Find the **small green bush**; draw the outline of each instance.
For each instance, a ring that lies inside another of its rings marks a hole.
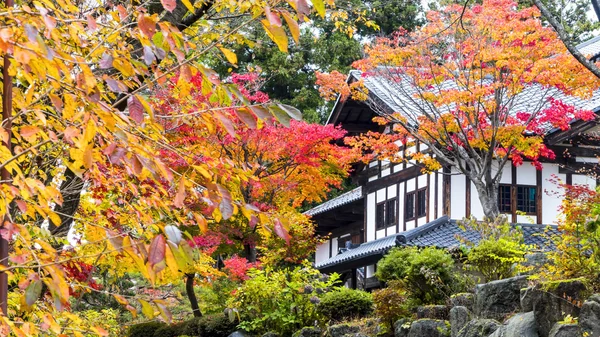
[[[223,313],[219,314],[206,315],[198,319],[199,335],[203,337],[228,337],[231,333],[235,331],[237,326],[237,322],[230,321]]]
[[[407,295],[402,282],[397,280],[392,280],[387,283],[387,287],[376,291],[373,294],[374,303],[376,316],[381,319],[381,321],[386,331],[393,331],[394,324],[398,319],[410,316],[411,314],[409,309],[410,305],[408,303]]]
[[[130,337],[143,337],[154,336],[155,331],[167,325],[160,322],[153,321],[149,322],[133,325],[129,328],[128,335]]]
[[[409,298],[416,300],[415,304],[435,304],[442,303],[454,293],[462,291],[465,286],[464,277],[460,277],[454,269],[454,262],[451,256],[445,250],[429,247],[422,249],[414,247],[408,247],[402,248],[398,247],[393,249],[382,259],[377,263],[377,271],[374,275],[381,281],[386,282],[397,280],[402,282]]]
[[[146,336],[161,337],[177,337],[183,334],[182,331],[185,323],[179,323],[177,324],[165,325],[159,328],[154,331],[153,335],[148,335]]]
[[[511,240],[506,238],[501,238],[497,239],[485,239],[480,241],[477,246],[473,247],[467,255],[467,260],[470,266],[483,275],[486,281],[490,281],[502,279],[514,276],[515,272],[514,265],[525,261],[526,246],[518,241]]]
[[[196,337],[200,336],[200,326],[202,322],[202,317],[195,317],[191,319],[182,323],[181,334]]]
[[[372,294],[359,290],[350,289],[345,287],[340,287],[333,291],[323,295],[318,305],[318,309],[321,314],[330,319],[336,321],[341,321],[350,318],[359,318],[364,317],[373,311],[373,298]]]

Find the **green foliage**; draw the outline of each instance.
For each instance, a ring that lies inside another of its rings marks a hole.
[[[221,337],[226,337],[236,330],[237,322],[231,320],[222,313],[218,314],[206,315],[197,320],[198,331],[200,336]]]
[[[375,275],[380,281],[386,282],[397,280],[402,282],[409,298],[415,301],[414,303],[431,304],[441,303],[452,294],[463,290],[465,286],[464,277],[459,277],[454,269],[454,262],[450,254],[443,250],[432,247],[421,249],[414,247],[408,247],[404,248],[393,248],[377,265],[377,271]]]
[[[387,287],[376,291],[373,293],[373,297],[375,308],[375,315],[380,318],[382,323],[387,331],[392,331],[394,323],[401,318],[410,316],[411,313],[409,307],[406,291],[402,282],[397,280],[392,280],[387,283]]]
[[[177,337],[181,335],[182,335],[182,327],[183,329],[185,323],[180,323],[178,324],[165,325],[157,329],[156,330],[152,336],[155,337]]]
[[[373,311],[373,295],[364,291],[346,288],[347,287],[338,287],[333,291],[323,295],[318,306],[318,311],[324,316],[335,321],[341,321],[347,319],[358,318],[365,317]]]
[[[285,336],[289,336],[295,331],[305,326],[313,326],[315,322],[324,322],[324,318],[316,309],[316,305],[319,301],[318,295],[326,292],[337,282],[338,278],[336,274],[329,276],[320,274],[318,270],[311,267],[307,261],[301,267],[274,270],[270,267],[260,270],[255,269],[249,272],[250,278],[241,286],[237,290],[228,303],[231,313],[239,312],[240,320],[239,328],[259,334],[269,331],[273,331]]]
[[[520,242],[505,238],[498,239],[485,239],[480,241],[477,246],[473,247],[469,252],[467,256],[469,265],[482,274],[487,281],[497,280],[514,276],[516,270],[513,265],[523,262],[527,247]]]
[[[152,321],[133,325],[129,328],[128,335],[130,337],[146,337],[153,336],[155,331],[161,328],[166,326],[166,324],[161,322]]]
[[[237,288],[238,284],[226,277],[219,277],[209,283],[203,283],[202,287],[197,287],[198,300],[201,312],[207,314],[222,313],[227,306],[227,301],[230,296],[232,291]]]

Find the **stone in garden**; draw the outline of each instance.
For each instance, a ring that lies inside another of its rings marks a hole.
[[[407,336],[410,337],[445,337],[450,336],[450,327],[448,322],[443,320],[427,319],[421,319],[414,321],[411,325],[410,330]]]
[[[479,317],[499,320],[503,320],[508,315],[517,311],[520,307],[520,292],[527,284],[527,276],[519,276],[515,277],[491,282],[484,284],[480,284],[476,286],[476,290],[474,310],[475,315]]]
[[[274,332],[268,332],[264,334],[260,337],[280,337],[279,334],[278,334]]]
[[[536,296],[539,296],[539,290],[535,289],[535,287],[531,286],[533,287],[529,287],[521,289],[520,294],[520,301],[521,311],[524,312],[528,312],[533,311],[533,304],[536,300]]]
[[[535,319],[533,312],[529,312],[527,313],[521,313],[517,314],[512,317],[502,326],[491,335],[488,337],[539,337],[536,324]]]
[[[549,337],[579,337],[578,332],[578,328],[577,324],[570,324],[556,323],[550,331],[549,333]],[[588,336],[591,337],[593,336]]]
[[[585,332],[591,337],[600,336],[600,294],[595,294],[585,301],[581,309],[579,317],[579,329],[581,336],[585,336]]]
[[[538,270],[542,267],[548,263],[548,258],[546,254],[542,252],[538,252],[534,253],[524,255],[525,259],[525,260],[522,264],[522,266],[527,268],[528,267],[532,269],[526,273],[530,274]]]
[[[327,328],[327,336],[330,337],[342,337],[347,334],[355,333],[359,333],[360,327],[358,326],[354,326],[347,324],[337,324],[339,325],[334,325]]]
[[[404,318],[397,320],[394,324],[394,337],[407,337],[409,332],[410,332],[411,322],[408,318]]]
[[[428,305],[424,306],[419,306],[417,309],[417,319],[427,318],[431,319],[448,320],[449,316],[449,308],[444,305]]]
[[[300,330],[296,332],[291,336],[293,337],[320,337],[321,335],[321,329],[313,327],[305,327]]]
[[[229,335],[228,337],[251,337],[251,335],[244,331],[240,330],[238,330]]]
[[[456,306],[461,306],[465,307],[471,311],[473,310],[473,307],[475,299],[475,295],[472,293],[460,293],[458,294],[452,295],[450,299],[451,305],[451,306],[455,307]]]
[[[501,325],[498,321],[491,319],[473,319],[466,324],[459,332],[456,337],[488,337],[498,329]]]
[[[584,284],[578,280],[570,280],[568,281],[563,281],[551,284],[547,290],[540,289],[538,295],[536,295],[533,306],[535,318],[538,328],[538,332],[541,337],[548,337],[551,330],[556,322],[562,321],[568,315],[574,317],[578,317],[580,312],[580,308],[572,302],[575,301],[582,301],[586,288]]]
[[[472,318],[472,314],[467,307],[463,306],[455,306],[449,312],[451,328],[451,337],[457,337],[458,333]]]

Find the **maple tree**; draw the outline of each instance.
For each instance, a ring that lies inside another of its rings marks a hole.
[[[169,140],[146,97],[148,90],[162,83],[176,71],[181,74],[177,88],[182,94],[189,90],[188,82],[196,73],[203,73],[207,84],[202,88],[216,93],[215,99],[226,106],[238,93],[234,87],[221,83],[212,71],[197,61],[204,56],[218,55],[231,64],[236,62],[236,55],[227,47],[231,44],[253,42],[237,32],[244,22],[232,26],[225,18],[216,24],[201,20],[208,14],[230,13],[249,14],[248,21],[260,20],[263,27],[280,49],[287,50],[288,38],[285,29],[289,29],[292,38],[297,38],[298,25],[314,12],[322,16],[331,2],[294,0],[269,3],[240,1],[163,1],[159,3],[101,4],[43,0],[39,2],[9,2],[1,8],[0,55],[5,57],[3,95],[3,123],[0,159],[3,181],[0,191],[0,213],[4,218],[1,230],[4,253],[0,275],[0,299],[1,303],[0,334],[17,336],[107,334],[106,330],[69,309],[71,300],[79,292],[98,291],[98,286],[90,276],[95,266],[118,269],[117,260],[127,261],[129,270],[138,272],[155,285],[170,273],[211,268],[211,257],[191,248],[175,224],[201,223],[214,209],[196,209],[185,204],[184,198],[203,198],[204,204],[221,205],[220,217],[227,219],[240,210],[247,214],[259,214],[257,210],[231,200],[227,188],[218,182],[237,177],[235,171],[215,171],[209,176],[202,165],[191,166],[186,172],[177,172],[168,167],[158,154],[160,149],[169,148]],[[170,315],[164,300],[149,298],[127,298],[114,292],[113,297],[135,316],[139,312],[152,319],[157,311],[169,322]],[[259,121],[275,115],[279,118],[299,117],[293,110],[280,105],[264,104],[248,107],[233,107]],[[229,124],[216,111],[205,110],[204,127]],[[82,238],[74,244],[66,237],[75,219]],[[189,152],[176,152],[184,160],[194,163]],[[205,176],[203,180],[195,179],[195,175]]]
[[[600,82],[567,52],[564,45],[551,28],[543,26],[537,8],[525,8],[518,10],[515,2],[507,0],[489,0],[472,6],[450,5],[440,11],[432,11],[427,14],[427,24],[411,34],[401,30],[393,38],[381,38],[365,49],[368,58],[355,62],[354,66],[362,71],[362,80],[349,84],[345,82],[345,77],[338,73],[318,75],[322,93],[330,96],[334,93],[341,93],[343,100],[350,96],[358,100],[367,100],[379,115],[375,120],[382,124],[390,124],[392,133],[369,133],[349,140],[350,144],[373,151],[365,160],[378,156],[395,161],[409,160],[423,165],[428,170],[439,170],[443,164],[454,167],[472,181],[477,191],[486,217],[495,218],[499,213],[497,202],[498,186],[504,167],[510,164],[517,166],[527,160],[537,167],[541,167],[540,158],[554,159],[554,153],[544,145],[544,134],[552,128],[568,130],[573,119],[593,120],[596,114],[570,106],[566,98],[577,96],[584,100],[590,97]],[[376,82],[378,99],[369,93],[365,85],[367,81]],[[399,151],[401,146],[411,147],[416,141],[421,143],[423,151]]]

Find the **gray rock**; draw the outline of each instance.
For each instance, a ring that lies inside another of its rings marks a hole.
[[[343,337],[370,337],[366,335],[361,333],[351,333],[343,335]]]
[[[596,337],[600,336],[600,294],[595,294],[585,301],[581,309],[579,317],[579,334],[584,337],[586,332],[590,337]]]
[[[536,271],[548,263],[548,258],[546,254],[542,252],[538,252],[534,253],[524,255],[525,260],[522,264],[523,267],[530,267],[532,271],[528,271],[528,273],[531,273]]]
[[[578,328],[577,324],[570,324],[556,323],[550,331],[549,333],[549,337],[578,337]]]
[[[321,335],[321,329],[313,327],[305,327],[300,330],[296,332],[291,336],[293,337],[320,337]]]
[[[264,334],[260,337],[280,337],[279,334],[278,334],[274,332],[268,332]]]
[[[521,313],[516,315],[512,317],[502,326],[491,335],[488,337],[539,337],[537,330],[537,326],[535,320],[533,312],[526,313]]]
[[[524,312],[528,312],[533,311],[533,304],[536,300],[536,296],[539,296],[539,292],[534,288],[536,287],[527,287],[529,288],[524,288],[520,290],[520,299],[521,311]]]
[[[450,336],[450,328],[448,322],[443,320],[427,319],[420,319],[412,322],[409,333],[408,332],[408,337],[446,337]]]
[[[452,295],[450,299],[451,305],[452,306],[461,306],[465,307],[471,311],[473,310],[473,306],[475,301],[475,295],[472,293],[460,293],[458,294]]]
[[[404,318],[397,320],[394,324],[394,337],[407,337],[410,331],[411,324],[410,320],[406,318]]]
[[[475,319],[468,322],[458,333],[457,337],[488,337],[498,329],[501,325],[498,321],[490,319]]]
[[[253,336],[244,331],[240,330],[239,330],[230,334],[228,337],[250,337]]]
[[[475,299],[474,312],[476,316],[483,318],[502,320],[508,315],[517,311],[520,306],[520,290],[526,286],[527,282],[527,275],[510,278],[477,285]]]
[[[579,317],[580,308],[573,304],[572,301],[582,301],[586,288],[584,284],[577,280],[570,280],[550,285],[550,290],[543,290],[539,289],[538,293],[535,297],[533,307],[535,318],[538,328],[538,332],[541,337],[548,337],[551,330],[555,323],[563,320],[565,316],[570,315],[574,317]]]
[[[449,316],[449,308],[444,305],[428,305],[424,306],[419,306],[417,309],[417,319],[427,318],[431,319],[448,320]]]
[[[451,337],[457,337],[458,333],[472,318],[472,314],[467,307],[463,306],[456,306],[451,309],[449,314],[450,318],[451,330]]]
[[[330,337],[342,337],[347,334],[355,333],[359,333],[360,327],[358,326],[354,326],[347,324],[339,324],[337,325],[329,326],[327,329],[327,336]]]

